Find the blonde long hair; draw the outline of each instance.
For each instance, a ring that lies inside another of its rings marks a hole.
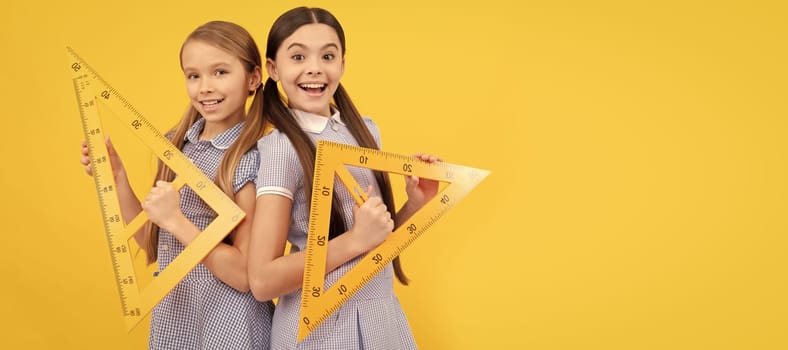
[[[191,41],[199,41],[223,50],[237,57],[243,63],[247,73],[252,73],[257,67],[262,67],[260,52],[252,36],[242,27],[234,23],[222,21],[212,21],[202,25],[193,31],[185,40],[181,48],[181,56],[185,45]],[[215,182],[229,197],[234,198],[233,182],[236,168],[245,153],[256,146],[257,141],[264,135],[265,123],[262,117],[262,84],[254,91],[250,91],[250,96],[254,96],[250,107],[246,115],[243,128],[235,142],[229,147],[221,161],[216,176]],[[179,123],[170,133],[172,135],[171,142],[180,150],[183,146],[186,133],[189,129],[201,116],[197,110],[190,104]],[[159,227],[149,221],[144,228],[143,247],[147,255],[148,264],[155,262],[157,258],[158,235]],[[175,174],[171,169],[159,161],[156,180],[174,181]]]

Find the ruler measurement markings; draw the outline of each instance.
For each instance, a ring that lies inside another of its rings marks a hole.
[[[118,288],[122,314],[126,322],[127,330],[131,331],[142,318],[162,298],[244,217],[245,213],[173,145],[125,98],[72,50],[68,48],[70,67],[87,146],[90,152],[95,185],[99,201],[116,284]],[[217,217],[165,270],[144,289],[138,289],[128,242],[131,235],[124,231],[126,227],[120,215],[118,200],[110,163],[104,141],[97,101],[106,105],[136,135],[163,161],[179,175],[173,183],[179,189],[186,183],[217,213]],[[134,117],[126,119],[127,114]]]
[[[410,156],[395,154],[379,150],[324,141],[319,141],[313,186],[333,187],[335,175],[351,192],[359,186],[344,166],[355,166],[377,171],[407,175],[414,175],[447,183],[449,184],[399,227],[380,245],[363,256],[353,268],[335,282],[328,290],[315,294],[309,293],[314,283],[313,278],[323,281],[325,277],[325,257],[327,246],[316,246],[314,239],[307,238],[306,258],[311,264],[305,265],[301,315],[299,324],[298,341],[302,340],[357,292],[397,256],[428,229],[485,177],[490,172],[441,162],[429,163]],[[325,221],[330,214],[330,201],[326,207],[323,201],[314,200],[323,193],[313,192],[310,216]],[[316,235],[319,228],[325,229],[327,224],[310,221],[308,235]],[[478,175],[469,177],[454,176],[462,171]],[[323,259],[317,260],[311,254],[321,254]],[[329,179],[324,181],[322,177],[324,173],[330,174]],[[322,272],[313,274],[312,267]],[[339,293],[326,293],[333,289]],[[357,202],[362,199],[354,195]]]

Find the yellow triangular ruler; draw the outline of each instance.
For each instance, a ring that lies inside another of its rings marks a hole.
[[[82,120],[82,124],[90,154],[91,163],[117,286],[119,290],[122,313],[128,331],[132,330],[170,290],[178,284],[246,215],[243,211],[184,155],[105,80],[70,48],[68,48],[68,66],[73,83]],[[126,225],[122,220],[116,188],[105,144],[98,107],[99,103],[104,104],[160,159],[178,175],[173,185],[179,189],[186,184],[218,214],[215,220],[184,249],[176,259],[144,288],[140,287],[134,270],[129,241],[135,233],[147,220],[144,211]]]
[[[308,235],[305,251],[305,264],[299,322],[298,341],[302,340],[407,247],[463,198],[490,173],[490,171],[441,162],[427,163],[410,156],[319,140],[317,149]],[[324,290],[328,230],[335,177],[339,177],[352,196],[359,202],[365,199],[364,191],[358,185],[346,167],[352,166],[393,173],[418,176],[447,183],[438,194],[410,218],[399,226],[381,245],[367,253],[355,266],[328,289]]]

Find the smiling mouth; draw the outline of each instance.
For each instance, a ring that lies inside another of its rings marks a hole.
[[[220,99],[216,100],[204,100],[199,102],[204,106],[208,107],[210,106],[214,106],[224,101],[224,99]]]
[[[327,85],[322,83],[307,83],[303,84],[298,84],[299,88],[300,88],[305,91],[311,93],[317,93],[325,91]]]

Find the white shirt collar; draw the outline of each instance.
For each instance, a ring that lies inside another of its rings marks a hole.
[[[304,130],[313,133],[319,134],[324,130],[329,120],[329,118],[296,109],[290,109],[300,127]],[[335,109],[330,118],[341,125],[345,125],[340,118],[340,112]]]
[[[239,135],[243,127],[244,123],[243,120],[232,127],[213,137],[212,139],[208,140],[212,145],[214,147],[221,150],[225,150],[229,148]],[[200,117],[188,130],[185,136],[185,140],[192,143],[196,143],[200,142],[199,137],[205,126],[206,121],[205,121],[204,117]]]

